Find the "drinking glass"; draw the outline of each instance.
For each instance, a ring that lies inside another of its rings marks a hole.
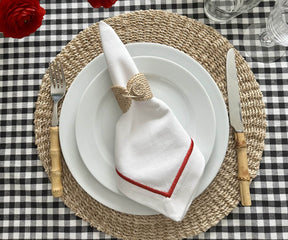
[[[277,0],[273,9],[270,13],[268,18],[267,23],[257,24],[253,24],[248,27],[244,32],[244,39],[243,43],[245,51],[247,56],[259,62],[273,62],[279,59],[284,55],[287,50],[288,44],[288,0]]]
[[[263,0],[206,0],[204,4],[204,11],[207,17],[211,19],[216,22],[226,22],[239,15],[242,13],[247,11],[253,8],[261,2]]]

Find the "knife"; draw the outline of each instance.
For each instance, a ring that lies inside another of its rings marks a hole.
[[[250,177],[248,169],[247,148],[244,132],[244,128],[242,118],[241,109],[241,105],[239,91],[237,72],[235,57],[235,53],[233,48],[228,50],[226,60],[226,72],[228,97],[229,109],[229,113],[230,123],[234,130],[234,135],[236,143],[237,154],[238,164],[238,178],[240,190],[241,204],[244,206],[251,206],[250,185]]]

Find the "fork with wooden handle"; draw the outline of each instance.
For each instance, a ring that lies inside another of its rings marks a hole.
[[[50,65],[49,69],[51,84],[51,96],[54,102],[51,125],[50,130],[50,146],[51,168],[51,173],[52,193],[54,197],[60,197],[63,195],[62,174],[62,169],[61,160],[62,156],[60,147],[59,136],[59,131],[58,108],[58,103],[65,93],[66,89],[66,85],[65,78],[62,65],[60,61],[56,61]]]

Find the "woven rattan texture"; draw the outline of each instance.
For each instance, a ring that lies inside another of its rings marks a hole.
[[[148,81],[143,73],[137,73],[128,81],[126,89],[125,87],[115,85],[111,88],[116,99],[123,113],[127,112],[129,109],[131,105],[132,101],[132,99],[136,101],[144,101],[152,98],[153,96],[150,86]]]
[[[239,190],[237,178],[237,166],[235,145],[231,128],[228,147],[223,164],[215,179],[201,195],[194,200],[186,216],[182,222],[175,222],[161,215],[145,216],[139,216],[120,213],[106,207],[90,197],[77,183],[69,171],[64,160],[63,165],[64,203],[80,217],[99,230],[121,239],[179,239],[195,235],[210,228],[231,212],[239,202]],[[121,15],[105,20],[108,24],[112,26],[124,43],[139,42],[151,42],[164,44],[178,49],[193,57],[212,75],[222,93],[227,105],[227,96],[225,74],[225,57],[228,49],[232,47],[227,40],[213,29],[194,20],[172,13],[162,11],[150,10],[130,13]],[[240,95],[245,132],[248,148],[249,170],[252,178],[256,177],[263,151],[266,128],[266,118],[262,94],[251,70],[237,51],[236,56],[239,81],[241,91]],[[62,61],[69,87],[79,72],[94,58],[102,52],[97,22],[79,34],[67,45],[57,57]],[[36,140],[39,156],[48,175],[50,166],[49,149],[49,126],[52,113],[52,101],[50,97],[50,86],[49,77],[46,72],[43,79],[37,102],[35,116],[35,128]]]

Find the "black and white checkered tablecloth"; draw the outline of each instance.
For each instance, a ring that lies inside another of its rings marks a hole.
[[[0,37],[0,119],[1,125],[0,168],[0,239],[116,239],[91,227],[88,223],[77,217],[60,199],[51,197],[51,185],[38,157],[34,141],[33,122],[36,100],[42,77],[48,65],[67,43],[82,30],[102,19],[137,10],[159,9],[184,15],[198,20],[215,28],[233,44],[244,55],[244,51],[241,42],[243,31],[250,23],[264,21],[276,1],[262,1],[259,6],[225,24],[215,24],[205,16],[203,9],[203,0],[120,0],[110,9],[93,9],[86,0],[78,1],[43,0],[39,3],[47,10],[42,26],[33,34],[20,40],[9,38]],[[237,207],[224,219],[205,233],[200,234],[190,239],[288,239],[288,132],[288,55],[274,63],[266,64],[248,61],[263,93],[266,106],[267,120],[268,126],[263,157],[258,175],[251,185],[252,203],[251,208]]]

